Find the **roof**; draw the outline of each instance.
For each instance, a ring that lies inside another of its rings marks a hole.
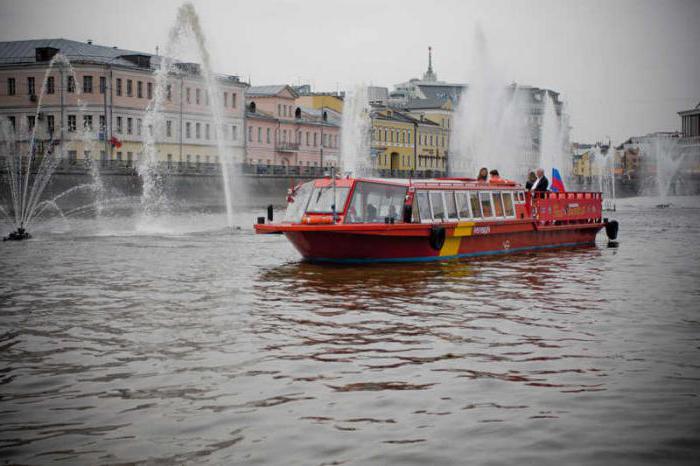
[[[147,69],[151,71],[157,69],[163,56],[148,53],[59,38],[60,39],[40,39],[4,42],[0,42],[0,66],[7,65],[28,65],[46,62],[37,60],[36,48],[55,48],[72,63],[102,64],[142,70]],[[180,70],[195,69],[198,65],[185,63],[175,60],[175,64],[180,64]],[[222,78],[238,81],[238,77],[229,75],[218,75]],[[124,57],[132,56],[131,60]]]
[[[285,90],[287,90],[291,93],[294,98],[298,97],[300,95],[293,88],[285,84],[275,85],[253,86],[249,87],[247,91],[247,96],[277,96]]]
[[[72,62],[108,63],[121,65],[127,67],[139,68],[134,63],[117,57],[128,55],[141,55],[160,60],[159,56],[146,53],[76,41],[60,38],[62,39],[42,39],[4,42],[0,42],[0,64],[30,64],[37,63],[36,56],[36,48],[50,47],[57,49]]]
[[[445,100],[434,98],[429,98],[427,99],[411,99],[406,103],[401,105],[402,108],[411,109],[441,109],[445,106],[446,102]]]

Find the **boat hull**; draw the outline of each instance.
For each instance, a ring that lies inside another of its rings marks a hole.
[[[514,253],[544,249],[581,246],[594,244],[597,233],[603,228],[604,224],[589,224],[577,226],[536,228],[530,223],[519,226],[512,226],[503,232],[491,231],[491,227],[470,225],[462,226],[449,230],[442,246],[438,250],[431,246],[429,229],[422,235],[392,235],[367,232],[319,231],[287,231],[283,233],[305,259],[314,262],[352,263],[436,261],[490,255]]]

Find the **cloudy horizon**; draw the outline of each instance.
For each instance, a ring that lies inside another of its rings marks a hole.
[[[474,74],[473,55],[476,32],[480,27],[486,39],[489,59],[507,81],[559,91],[571,117],[572,141],[590,142],[611,140],[615,143],[654,131],[678,131],[681,125],[677,112],[695,107],[700,100],[700,58],[696,51],[700,40],[700,1],[533,1],[462,2],[451,0],[428,2],[386,0],[326,1],[266,0],[255,2],[192,1],[201,20],[216,71],[240,76],[254,85],[275,84],[309,84],[317,91],[341,91],[359,83],[388,87],[421,76],[427,68],[427,46],[433,47],[433,66],[441,81],[468,83]],[[0,41],[46,38],[64,38],[152,53],[159,47],[163,51],[180,2],[160,0],[151,2],[61,1],[1,1],[0,6]]]

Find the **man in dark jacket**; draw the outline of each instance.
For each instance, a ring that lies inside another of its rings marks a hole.
[[[533,184],[531,190],[535,192],[546,192],[549,185],[549,181],[544,174],[544,170],[541,168],[536,169],[537,180]]]

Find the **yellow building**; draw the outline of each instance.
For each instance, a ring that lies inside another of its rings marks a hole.
[[[337,94],[331,93],[315,93],[313,94],[297,96],[296,105],[316,109],[322,109],[326,108],[331,109],[340,114],[343,110],[343,100]]]
[[[399,172],[407,172],[415,169],[416,163],[415,141],[416,121],[405,114],[391,109],[379,109],[372,112],[371,119],[372,126],[371,133],[371,145],[373,154],[375,158],[375,169],[382,171],[391,171],[391,175],[404,176]]]

